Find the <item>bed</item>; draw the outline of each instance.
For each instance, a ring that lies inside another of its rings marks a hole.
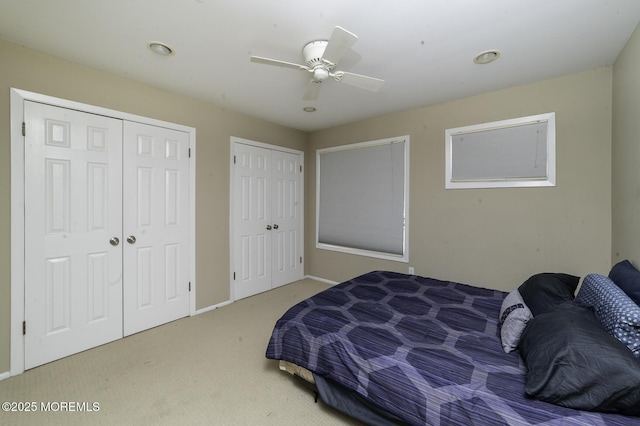
[[[575,395],[570,396],[568,404],[545,402],[544,389],[532,398],[528,373],[546,366],[535,365],[532,354],[528,361],[521,351],[505,348],[501,333],[505,318],[510,316],[521,322],[524,330],[518,338],[528,345],[527,351],[533,354],[533,348],[547,348],[549,328],[559,335],[560,345],[569,346],[561,331],[537,320],[547,314],[535,312],[538,335],[528,336],[527,331],[536,329],[530,317],[522,321],[518,309],[505,309],[506,292],[418,276],[384,271],[374,271],[334,286],[291,307],[276,323],[266,351],[266,358],[280,361],[281,367],[315,384],[323,401],[369,424],[460,425],[638,425],[640,419],[640,364],[626,345],[620,359],[613,357],[612,368],[626,368],[630,372],[612,402],[598,400],[594,412],[573,408]],[[565,317],[578,308],[571,291],[571,301],[557,300],[553,303]],[[561,380],[567,382],[567,376],[558,375],[546,381]],[[608,353],[602,354],[599,347],[594,354],[610,359]],[[579,386],[594,387],[590,381]],[[606,369],[598,373],[610,377]],[[574,319],[570,318],[563,322],[574,324]],[[573,345],[579,348],[584,342],[580,341]],[[568,309],[561,302],[573,304]],[[536,343],[536,339],[543,339],[544,344]],[[576,369],[563,372],[572,375]],[[576,334],[572,328],[567,335]],[[540,308],[532,303],[533,310]]]

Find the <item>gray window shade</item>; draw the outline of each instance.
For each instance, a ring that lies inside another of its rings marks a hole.
[[[452,153],[454,160],[452,166],[452,181],[478,180],[539,179],[547,179],[547,121],[523,125],[452,135]]]
[[[393,139],[381,144],[361,144],[318,151],[318,243],[329,245],[385,253],[402,257],[405,253],[405,139]]]
[[[445,130],[445,189],[538,187],[546,187],[555,186],[556,175],[555,166],[555,112],[540,114],[449,129]]]

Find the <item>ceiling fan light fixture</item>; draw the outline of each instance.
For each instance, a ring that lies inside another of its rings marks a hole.
[[[313,76],[314,80],[321,81],[322,81],[326,80],[329,76],[329,72],[328,70],[321,67],[318,67],[313,70]]]
[[[174,54],[174,50],[169,46],[164,43],[152,41],[147,44],[147,47],[153,52],[159,55],[164,56],[171,56]]]
[[[484,65],[496,61],[500,57],[501,53],[499,50],[488,50],[480,53],[475,56],[473,60],[474,63]]]

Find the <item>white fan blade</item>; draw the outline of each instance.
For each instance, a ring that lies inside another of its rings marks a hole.
[[[277,66],[288,68],[296,69],[305,71],[309,71],[309,68],[303,65],[277,60],[261,57],[255,56],[251,56],[250,59],[251,62]]]
[[[384,80],[376,78],[352,73],[346,72],[337,72],[334,78],[338,81],[373,92],[377,92],[384,84]]]
[[[324,51],[322,59],[334,65],[336,65],[340,59],[349,48],[358,40],[357,36],[341,27],[336,26]]]
[[[316,100],[318,99],[320,88],[321,90],[322,83],[321,81],[311,80],[307,87],[306,91],[303,97],[303,100]]]

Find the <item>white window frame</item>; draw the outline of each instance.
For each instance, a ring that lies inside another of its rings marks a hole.
[[[556,141],[555,112],[542,114],[474,125],[449,129],[445,131],[446,156],[445,189],[484,188],[532,187],[547,187],[556,185],[556,158],[555,147]],[[455,137],[462,135],[471,135],[481,133],[488,135],[491,131],[530,125],[539,123],[546,123],[547,127],[546,149],[546,171],[545,176],[537,178],[507,178],[498,176],[494,178],[462,179],[454,180],[452,176],[455,162],[453,145]]]
[[[409,177],[410,173],[409,168],[410,136],[403,136],[339,146],[316,150],[316,234],[315,238],[316,244],[316,248],[370,257],[408,263],[409,261],[409,244],[408,240],[409,230]],[[404,142],[404,152],[403,207],[404,222],[402,240],[402,254],[396,254],[331,244],[320,242],[320,200],[321,155],[325,153],[354,150],[382,145],[388,145]]]

